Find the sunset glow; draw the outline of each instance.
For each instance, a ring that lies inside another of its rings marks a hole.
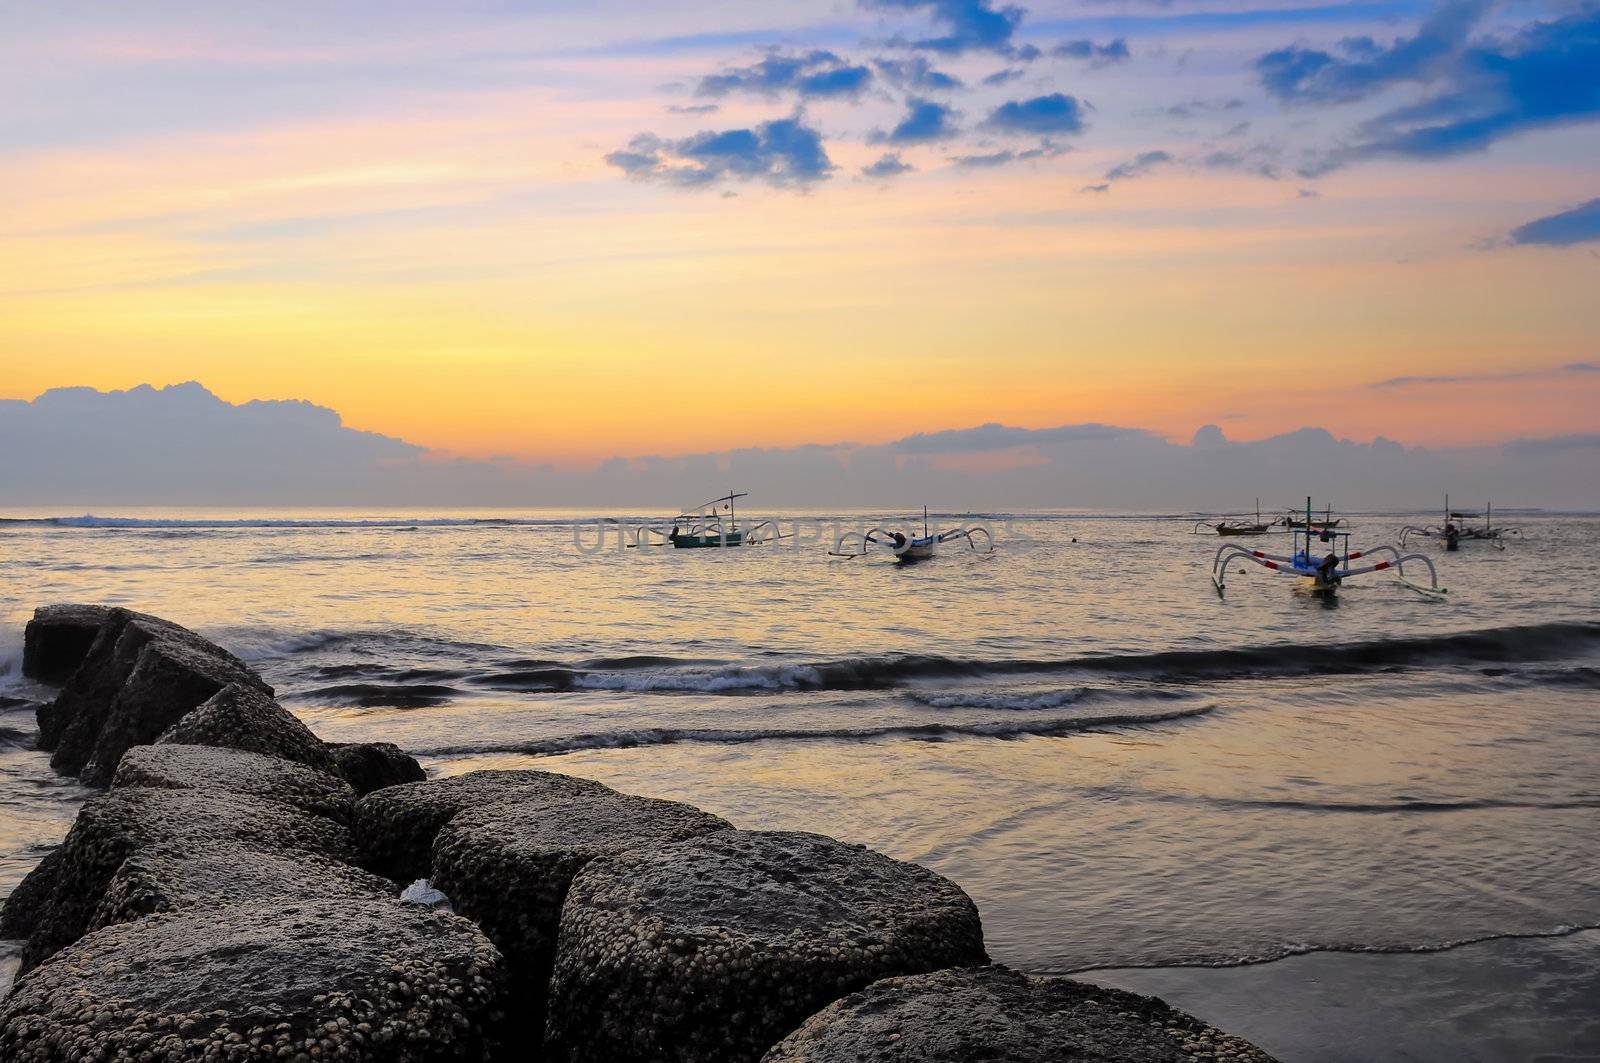
[[[826,49],[851,62],[924,54],[882,43],[935,25],[916,5],[704,4],[638,13],[632,4],[603,3],[528,10],[374,6],[224,18],[197,4],[114,14],[5,14],[0,232],[0,397],[28,399],[51,387],[201,381],[224,399],[302,398],[340,410],[348,423],[454,454],[560,460],[833,441],[873,442],[993,420],[1030,428],[1087,421],[1142,427],[1179,440],[1210,421],[1245,439],[1315,424],[1360,440],[1383,434],[1410,444],[1472,443],[1595,430],[1600,374],[1559,370],[1595,360],[1600,266],[1593,244],[1515,245],[1513,229],[1594,197],[1600,130],[1573,119],[1446,159],[1371,158],[1313,177],[1295,172],[1406,92],[1313,107],[1275,100],[1258,81],[1257,57],[1285,45],[1414,34],[1426,7],[1352,5],[1290,20],[1282,10],[1222,19],[1213,6],[1098,9],[1035,3],[1007,47],[1037,46],[1048,54],[1028,63],[979,46],[932,58],[967,88],[943,94],[962,132],[902,147],[881,145],[912,95],[879,72],[859,95],[804,99],[785,89],[707,95],[700,79],[760,62],[764,48]],[[630,179],[614,157],[642,133],[676,145],[703,131],[751,128],[797,115],[820,132],[831,169],[809,181]],[[983,117],[1004,103],[1055,93],[1086,102],[1081,131],[1023,137]],[[1126,38],[1127,59],[1051,57],[1052,45]],[[1474,32],[1504,38],[1529,19],[1489,13]],[[889,150],[914,171],[880,179],[861,173]],[[1157,149],[1168,158],[1107,181],[1119,166]],[[1010,68],[1016,79],[990,88],[983,79]]]

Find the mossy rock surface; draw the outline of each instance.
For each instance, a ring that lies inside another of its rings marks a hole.
[[[957,885],[924,868],[816,834],[725,831],[684,842],[594,859],[575,877],[563,909],[550,994],[548,1035],[557,1055],[577,1063],[661,1060],[706,1063],[753,1062],[810,1015],[840,997],[884,977],[987,962],[977,908]]]
[[[24,976],[0,1007],[0,1058],[10,1063],[64,1063],[85,1060],[137,1060],[159,1063],[196,1060],[345,1060],[354,1063],[430,1063],[434,1061],[481,1061],[492,1048],[501,975],[500,955],[470,921],[399,902],[324,900],[265,904],[159,915],[101,929]]]
[[[355,806],[353,828],[364,866],[395,881],[408,882],[430,874],[434,841],[440,829],[463,810],[518,799],[545,799],[611,790],[596,782],[572,776],[536,770],[485,770],[447,778],[385,787],[363,796]]]
[[[998,966],[889,978],[875,983],[824,1008],[767,1053],[762,1063],[964,1063],[980,1060],[996,1063],[1186,1063],[1198,1060],[1231,1060],[1237,1063],[1271,1063],[1271,1057],[1246,1041],[1222,1033],[1156,999],[1058,977],[1032,977]]]
[[[115,790],[137,787],[204,790],[248,795],[293,806],[348,823],[356,795],[348,783],[337,776],[294,761],[238,750],[206,745],[161,744],[133,747],[124,754],[112,783]]]

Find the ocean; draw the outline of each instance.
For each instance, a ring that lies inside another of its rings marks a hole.
[[[88,791],[55,776],[32,746],[32,702],[49,694],[18,675],[22,627],[37,604],[72,600],[126,605],[191,626],[249,660],[322,738],[397,741],[436,775],[527,765],[596,778],[628,791],[692,802],[745,827],[815,830],[925,864],[959,882],[979,904],[993,958],[1032,973],[1066,973],[1164,998],[1291,1061],[1600,1059],[1600,519],[1578,515],[1496,513],[1525,532],[1502,549],[1471,542],[1454,554],[1422,540],[1450,594],[1425,598],[1380,573],[1351,580],[1333,601],[1295,593],[1293,580],[1252,566],[1219,597],[1207,576],[1219,537],[1193,534],[1194,517],[1067,513],[932,515],[937,527],[985,525],[996,542],[991,556],[954,542],[920,565],[829,556],[834,531],[922,515],[766,513],[795,538],[726,551],[622,547],[618,528],[564,512],[117,511],[92,518],[9,510],[0,521],[0,895],[61,837]],[[1394,542],[1406,514],[1355,514],[1355,547]],[[1287,535],[1252,541],[1282,551]]]

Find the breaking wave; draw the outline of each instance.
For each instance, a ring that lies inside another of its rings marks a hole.
[[[983,737],[999,739],[1061,735],[1110,727],[1150,725],[1201,716],[1214,710],[1214,706],[1208,705],[1157,713],[1123,713],[1015,722],[1001,721],[960,724],[895,724],[864,728],[770,729],[643,728],[562,736],[513,743],[451,746],[416,751],[421,755],[441,757],[488,755],[550,756],[594,749],[619,749],[687,743],[740,744],[768,741],[816,740],[820,741],[863,740],[892,737],[937,741],[948,738]]]

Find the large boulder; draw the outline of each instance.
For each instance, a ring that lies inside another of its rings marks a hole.
[[[248,795],[293,806],[348,823],[355,796],[353,789],[341,778],[294,761],[243,751],[203,745],[160,744],[133,747],[124,754],[113,780],[113,789],[136,787],[209,790]]]
[[[337,771],[349,781],[360,796],[380,789],[425,780],[427,775],[416,760],[393,743],[379,742],[328,744],[326,748],[333,760]]]
[[[251,686],[270,696],[271,689],[233,655],[192,632],[167,621],[122,609],[113,609],[102,624],[86,657],[52,704],[39,712],[41,748],[54,749],[51,765],[64,774],[78,775],[93,785],[107,785],[123,752],[132,745],[147,743],[226,686],[236,682]]]
[[[762,1063],[966,1063],[975,1059],[1003,1063],[1185,1063],[1196,1060],[1229,1060],[1238,1063],[1272,1063],[1269,1055],[1247,1042],[1222,1033],[1156,999],[1061,978],[1035,978],[998,966],[883,979],[838,1001],[814,1015],[766,1054]]]
[[[455,916],[400,903],[325,899],[176,912],[103,928],[20,979],[0,1008],[0,1058],[10,1063],[76,1063],[81,1060],[138,1060],[155,1063],[201,1060],[343,1060],[352,1063],[480,1062],[492,1047],[501,960],[495,949],[470,922]]]
[[[203,745],[230,748],[295,761],[326,772],[338,770],[327,746],[298,719],[254,685],[236,682],[227,686],[187,714],[157,737],[156,744]]]
[[[822,836],[802,833],[723,831],[689,841],[594,859],[573,880],[562,915],[549,1001],[548,1035],[554,1052],[571,1063],[669,1060],[701,1063],[752,1062],[819,1008],[882,977],[987,963],[977,907],[958,886],[927,869]]]
[[[562,906],[574,875],[596,857],[683,840],[732,828],[726,821],[688,805],[602,790],[547,799],[504,802],[461,812],[437,833],[430,882],[450,898],[455,911],[476,921],[506,957],[516,993],[515,1012],[536,1030],[542,1029],[546,996]]]
[[[112,611],[108,606],[76,604],[58,604],[39,607],[25,628],[22,671],[25,676],[47,683],[62,684],[68,679],[87,655],[102,625]]]
[[[63,850],[58,847],[49,851],[22,880],[0,907],[0,939],[23,939],[31,934],[50,903],[60,872]]]
[[[399,893],[396,884],[343,862],[306,850],[270,849],[223,839],[157,844],[138,850],[124,860],[108,882],[87,927],[89,931],[163,912],[201,908],[227,908],[251,904],[281,904],[296,900],[334,899],[392,899]]]
[[[363,796],[355,806],[353,829],[363,865],[389,878],[406,882],[429,875],[435,838],[439,830],[463,810],[513,800],[538,800],[608,791],[602,784],[577,777],[529,769],[477,771],[449,778],[386,787]]]
[[[158,844],[184,844],[197,849],[209,842],[231,841],[266,849],[306,850],[341,861],[354,856],[347,828],[335,821],[282,804],[248,796],[211,791],[135,787],[113,791],[86,802],[63,843],[50,900],[35,914],[33,930],[21,954],[24,971],[81,936],[88,928],[111,879],[123,862],[141,849]]]

